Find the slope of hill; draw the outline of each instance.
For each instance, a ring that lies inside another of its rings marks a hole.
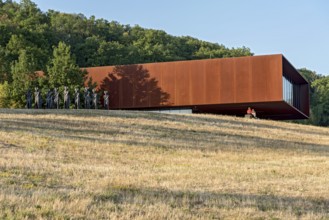
[[[329,129],[288,123],[208,115],[175,115],[139,112],[119,111],[71,111],[0,110],[0,219],[66,218],[111,219],[121,218],[150,219],[169,218],[167,219],[251,218],[314,219],[329,218]]]

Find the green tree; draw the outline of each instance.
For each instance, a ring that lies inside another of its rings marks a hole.
[[[76,61],[80,68],[81,67],[86,67],[98,65],[101,65],[97,63],[99,58],[98,51],[101,42],[106,42],[97,37],[98,36],[93,36],[85,39],[85,41],[83,43],[77,44],[76,53],[77,61]]]
[[[45,77],[40,77],[36,80],[39,87],[49,87],[48,83],[53,87],[68,85],[84,85],[84,75],[78,67],[109,65],[135,64],[140,63],[200,59],[252,55],[249,48],[228,48],[221,44],[206,42],[188,36],[178,37],[170,35],[161,30],[146,29],[138,26],[123,25],[116,21],[108,21],[104,19],[97,19],[93,16],[88,18],[82,14],[69,14],[51,10],[45,13],[40,10],[32,0],[22,0],[18,1],[6,0],[0,0],[0,83],[7,81],[10,87],[13,83],[13,77],[12,72],[17,75],[18,68],[24,55],[27,60],[33,58],[33,65],[35,70],[45,70]],[[52,52],[54,57],[50,59]]]
[[[300,68],[302,69],[298,69],[299,73],[310,83],[308,84],[311,84],[317,79],[321,78],[322,76],[318,74],[314,71],[310,70],[306,68]]]
[[[10,86],[6,80],[5,82],[1,83],[0,84],[0,108],[9,108],[10,106]]]
[[[5,81],[9,81],[10,79],[10,75],[9,62],[7,62],[6,52],[5,48],[4,48],[0,46],[0,83],[3,83]]]
[[[28,89],[31,89],[36,79],[36,71],[34,61],[34,59],[32,55],[28,55],[26,51],[25,50],[21,50],[18,61],[14,62],[11,68],[12,73],[13,81],[11,85],[11,93],[12,107],[17,108],[21,108],[25,106],[25,95]]]
[[[300,68],[302,69],[298,69],[299,73],[307,80],[310,86],[310,117],[309,119],[302,122],[302,123],[319,125],[319,118],[323,117],[321,116],[322,112],[320,110],[320,106],[318,106],[319,100],[319,94],[315,92],[317,85],[314,85],[314,82],[319,79],[323,78],[323,76],[318,74],[314,71],[310,70],[306,68]],[[318,107],[315,109],[316,104]]]
[[[54,37],[55,42],[63,41],[70,45],[73,49],[75,48],[76,44],[81,44],[84,40],[84,38],[88,37],[88,30],[91,28],[87,28],[87,19],[84,15],[80,14],[73,14],[61,13],[56,11],[50,10],[48,13],[49,21],[49,25],[51,29],[55,35]]]
[[[250,50],[250,48],[244,47],[244,46],[240,48],[235,48],[227,49],[227,51],[230,55],[230,57],[235,57],[248,56],[252,56],[253,54]]]
[[[107,42],[103,41],[100,45],[98,50],[97,63],[102,66],[107,65],[118,65],[127,63],[125,61],[126,57],[124,56],[125,52],[125,46],[121,44],[118,42],[112,41],[114,42]]]
[[[37,6],[36,4],[29,0],[21,0],[20,4],[19,5],[19,9],[15,14],[15,16],[14,21],[21,26],[22,29],[25,29],[33,32],[34,31],[43,31],[43,29],[47,27],[44,25],[46,17]],[[42,28],[39,27],[42,26]]]
[[[6,71],[0,70],[1,76],[0,81],[8,80],[11,84],[10,66],[13,61],[17,60],[21,50],[25,50],[34,56],[37,68],[44,69],[49,60],[52,52],[51,48],[55,45],[62,41],[71,47],[71,56],[77,58],[76,63],[81,67],[103,65],[114,65],[169,61],[213,58],[252,55],[248,47],[234,48],[230,49],[220,44],[201,41],[195,38],[189,37],[178,37],[172,36],[161,30],[146,29],[137,25],[133,27],[127,25],[123,25],[116,21],[108,21],[104,19],[97,19],[92,15],[89,19],[82,14],[69,14],[51,10],[44,14],[31,0],[21,0],[19,4],[15,1],[0,1],[0,31],[1,35],[0,42],[0,47],[5,48],[4,57],[0,53],[0,59]]]
[[[50,63],[47,67],[46,77],[47,77],[50,87],[60,87],[67,86],[71,88],[79,87],[83,86],[86,74],[84,71],[80,70],[71,54],[70,47],[63,42],[59,42],[58,47],[54,47],[53,53],[53,57],[50,62]]]
[[[329,126],[329,76],[325,77],[323,77],[319,79],[317,79],[312,83],[312,87],[314,90],[313,113],[314,111],[314,122],[319,125],[324,126]]]
[[[318,74],[314,71],[310,70],[306,68],[300,68],[302,69],[298,69],[299,73],[307,80],[310,86],[310,92],[311,104],[313,103],[314,95],[314,88],[316,88],[312,86],[313,82],[318,79],[322,78],[323,76]]]
[[[33,36],[30,35],[35,35],[35,38],[39,38],[39,35],[37,35],[30,33],[26,33],[25,35],[19,34],[21,35],[12,35],[9,41],[6,46],[6,60],[10,63],[11,63],[19,58],[18,57],[21,52],[21,50],[25,50],[26,51],[30,54],[32,54],[35,59],[35,64],[38,69],[43,69],[48,60],[48,53],[49,55],[48,49],[45,49],[45,43],[36,42],[33,37]]]

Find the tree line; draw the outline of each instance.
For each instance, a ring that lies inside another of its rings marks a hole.
[[[311,105],[310,114],[310,118],[302,123],[318,125],[325,126],[329,126],[329,76],[325,76],[318,74],[314,71],[309,70],[304,68],[298,70],[304,77],[308,82],[310,86],[310,107]]]
[[[115,21],[108,21],[104,19],[97,19],[93,16],[87,18],[81,14],[68,14],[50,10],[44,13],[31,0],[22,0],[19,4],[10,0],[5,1],[0,0],[0,82],[2,97],[8,95],[5,91],[11,92],[9,98],[1,98],[0,105],[4,107],[23,108],[24,92],[27,88],[37,86],[41,88],[60,87],[67,85],[72,87],[83,84],[85,73],[80,71],[79,67],[132,64],[154,62],[201,59],[213,57],[231,57],[252,55],[249,48],[244,47],[238,48],[228,48],[223,45],[202,41],[188,36],[178,37],[172,36],[161,30],[146,29],[138,26],[123,25]],[[34,73],[38,70],[43,70],[43,77],[39,77]]]
[[[253,54],[248,47],[228,48],[221,44],[207,42],[188,36],[172,36],[161,30],[146,29],[139,26],[124,25],[114,21],[108,21],[104,19],[97,19],[93,16],[88,18],[82,14],[69,14],[51,10],[43,12],[30,0],[23,0],[18,3],[11,0],[0,1],[0,107],[20,108],[24,107],[25,93],[28,88],[39,87],[43,93],[46,88],[60,87],[61,92],[66,84],[72,90],[76,87],[82,87],[85,80],[86,73],[81,71],[80,67],[87,67],[111,65],[118,65],[157,62],[214,58],[249,56]],[[328,93],[329,85],[325,83],[328,77],[323,77],[316,74],[316,78],[310,78],[312,86],[312,104],[318,106],[312,110],[312,115],[324,115],[326,119],[313,120],[309,123],[329,125],[328,106],[328,98],[323,97]],[[38,71],[39,69],[43,72],[42,77]],[[89,82],[91,88],[95,85]],[[309,74],[306,69],[305,75]]]

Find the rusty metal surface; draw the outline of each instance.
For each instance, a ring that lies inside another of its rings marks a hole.
[[[141,64],[121,66],[100,67],[86,68],[91,78],[98,83],[100,89],[109,91],[110,95],[110,109],[136,109],[166,107],[174,107],[215,106],[219,111],[225,105],[236,105],[248,103],[280,103],[283,101],[282,82],[283,69],[293,75],[299,82],[304,83],[303,78],[296,75],[296,71],[286,60],[282,55],[267,55],[263,56],[258,56],[187,61]],[[302,112],[301,119],[308,115],[309,102],[305,101],[302,104]],[[267,111],[275,111],[280,108],[275,105],[268,105]],[[308,97],[308,84],[302,91],[303,95]]]

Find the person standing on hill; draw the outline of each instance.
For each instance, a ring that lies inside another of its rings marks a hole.
[[[87,92],[85,98],[85,109],[90,109],[90,101],[91,103],[90,91],[87,90]]]
[[[53,100],[53,95],[51,90],[49,88],[46,96],[46,109],[51,109],[53,105],[53,102],[52,104]]]
[[[32,94],[30,89],[29,88],[26,94],[26,107],[27,109],[31,109],[32,107]]]
[[[89,108],[90,104],[90,100],[86,100],[89,98],[87,97],[89,93],[89,87],[85,87],[84,90],[84,107],[85,109],[89,109],[90,107]]]
[[[42,108],[42,98],[39,90],[38,87],[35,87],[34,98],[35,96],[34,107],[35,109],[39,109]]]
[[[79,109],[80,107],[80,96],[79,89],[77,88],[75,88],[75,109]]]
[[[59,109],[59,93],[58,88],[54,88],[54,92],[52,93],[54,93],[53,100],[53,108],[58,109]]]
[[[70,107],[70,99],[68,87],[65,86],[64,89],[64,109],[69,109]]]
[[[104,109],[109,110],[109,96],[108,91],[104,91],[103,100],[104,98]]]
[[[93,98],[92,103],[93,105],[91,106],[95,109],[99,108],[97,107],[98,101],[98,95],[95,89],[93,89],[92,92],[93,92],[92,96]]]

